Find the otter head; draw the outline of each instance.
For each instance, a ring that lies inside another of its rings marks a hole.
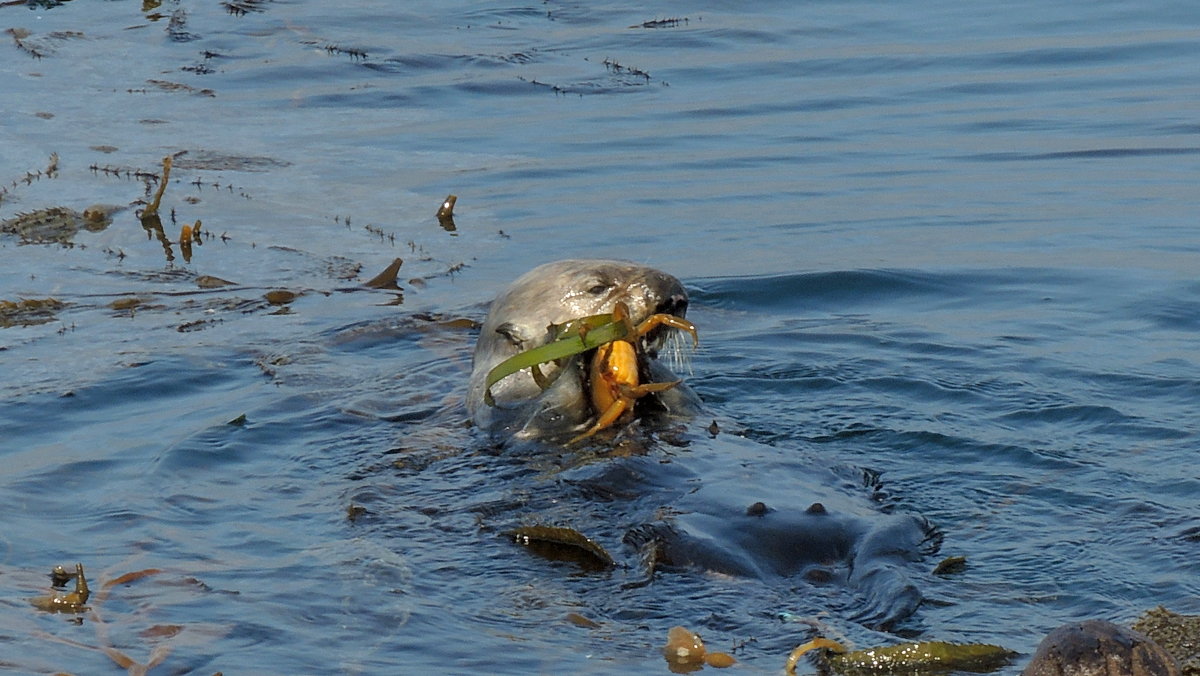
[[[560,368],[552,363],[542,365],[542,372],[554,382],[544,392],[527,370],[508,376],[491,387],[495,407],[484,403],[485,379],[492,368],[511,356],[547,343],[554,337],[552,326],[584,316],[611,313],[618,301],[626,303],[635,324],[658,312],[683,316],[687,307],[687,295],[681,283],[671,275],[637,264],[608,260],[566,260],[542,265],[520,277],[493,301],[477,342],[467,401],[468,410],[477,426],[499,435],[532,438],[547,438],[579,430],[592,415],[585,391],[583,360],[576,356]],[[648,336],[651,353],[660,337],[657,330]]]

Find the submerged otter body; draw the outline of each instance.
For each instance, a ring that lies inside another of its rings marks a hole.
[[[523,275],[493,301],[476,346],[467,400],[468,411],[477,427],[503,438],[556,440],[582,430],[593,415],[585,390],[584,361],[576,356],[563,365],[543,364],[541,370],[552,383],[544,392],[528,370],[514,373],[491,387],[495,405],[488,405],[484,400],[487,374],[497,365],[516,354],[542,345],[553,339],[552,325],[589,315],[611,313],[618,302],[625,303],[635,324],[658,312],[682,317],[687,307],[687,295],[680,281],[668,274],[636,264],[610,260],[576,259],[544,264]],[[657,402],[669,409],[688,408],[699,402],[686,388],[656,395]],[[645,378],[658,382],[674,379],[666,368],[651,358],[642,365]]]
[[[648,441],[637,454],[624,457],[603,452],[556,475],[576,496],[596,496],[608,504],[624,504],[617,518],[634,520],[620,524],[580,523],[577,530],[587,533],[617,526],[641,559],[654,558],[652,569],[695,569],[766,580],[804,578],[813,583],[839,583],[855,591],[861,602],[847,618],[868,627],[888,628],[914,612],[922,597],[905,572],[910,563],[929,553],[931,528],[919,517],[882,514],[826,468],[800,464],[794,451],[763,445],[737,435],[702,433],[671,438],[672,451],[655,453],[656,414],[665,412],[668,419],[694,419],[703,406],[685,384],[638,400],[638,412]],[[635,324],[658,312],[683,316],[689,303],[683,286],[676,278],[645,266],[609,260],[570,260],[539,266],[519,278],[496,298],[480,331],[466,404],[476,426],[496,439],[538,442],[552,446],[585,429],[596,416],[587,394],[586,353],[559,365],[543,364],[542,371],[553,382],[544,390],[526,370],[508,376],[491,387],[495,406],[485,403],[486,377],[493,367],[512,356],[553,339],[552,325],[584,316],[612,312],[617,301],[625,303]],[[650,333],[640,368],[644,382],[663,382],[677,379],[653,357],[660,337]],[[561,522],[570,523],[579,511],[562,499],[553,501],[567,511]],[[759,474],[753,467],[775,468]]]

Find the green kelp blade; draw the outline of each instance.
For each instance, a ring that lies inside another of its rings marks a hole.
[[[951,671],[990,672],[1008,664],[1014,653],[998,646],[983,644],[958,644],[936,641],[909,643],[856,651],[828,656],[828,661],[834,672],[849,676],[876,676],[882,674],[918,674],[941,673]]]
[[[612,313],[605,313],[596,315],[586,316],[569,320],[560,324],[551,324],[554,340],[587,332],[605,325],[616,322]]]
[[[624,337],[628,331],[623,321],[613,321],[612,314],[584,317],[560,326],[560,338],[544,345],[521,352],[500,363],[489,372],[486,380],[484,399],[488,406],[496,406],[490,390],[491,386],[502,379],[525,368],[530,368],[548,362],[576,355],[602,345]],[[563,327],[571,325],[575,322],[598,322],[595,328],[588,324],[589,328],[582,337],[578,331],[562,335]]]

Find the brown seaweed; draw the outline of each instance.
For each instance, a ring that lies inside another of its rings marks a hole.
[[[939,562],[932,572],[935,575],[948,575],[963,572],[967,566],[967,560],[965,556],[950,556]]]
[[[991,672],[1008,664],[1015,653],[999,646],[984,644],[958,644],[936,641],[908,643],[831,655],[828,659],[829,666],[838,673],[847,676],[872,676],[877,674],[920,673],[960,671],[982,673]]]
[[[397,257],[380,273],[362,285],[366,287],[378,289],[398,289],[397,279],[397,275],[403,263],[402,259]]]
[[[8,328],[16,326],[29,326],[47,323],[54,320],[56,311],[64,308],[66,304],[53,298],[46,298],[42,299],[19,299],[15,301],[0,300],[0,328]]]
[[[168,155],[163,158],[163,171],[155,194],[151,201],[139,216],[144,221],[156,216],[160,206],[161,200],[166,188],[173,160],[172,156]]]
[[[706,665],[717,668],[726,668],[734,665],[737,661],[732,655],[724,652],[709,651],[699,635],[682,626],[674,626],[668,632],[668,640],[662,651],[672,673],[686,673],[698,670]]]
[[[518,543],[528,548],[543,557],[553,560],[564,560],[574,562],[590,570],[599,570],[612,567],[615,563],[612,557],[602,546],[572,528],[540,525],[518,527],[508,533]]]
[[[450,194],[445,199],[437,211],[436,216],[441,226],[447,231],[452,233],[456,232],[456,226],[453,219],[453,211],[457,198],[455,194]]]
[[[69,574],[61,572],[61,567],[57,567],[52,574],[52,579],[60,580],[64,577],[73,577],[75,581],[75,589],[69,593],[35,597],[30,600],[31,604],[39,609],[47,612],[70,613],[81,613],[88,610],[86,604],[90,596],[90,590],[87,583],[82,564],[77,562],[75,573]]]

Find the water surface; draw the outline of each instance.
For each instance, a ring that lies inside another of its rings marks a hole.
[[[620,504],[584,501],[568,487],[577,458],[551,450],[533,457],[498,453],[466,425],[462,403],[475,321],[498,289],[535,264],[568,256],[620,257],[656,266],[686,281],[703,343],[684,375],[720,417],[745,427],[748,440],[722,469],[752,467],[773,496],[810,481],[806,468],[829,468],[847,502],[925,516],[943,533],[942,549],[911,569],[929,600],[897,633],[926,639],[998,643],[1024,654],[1005,673],[1016,673],[1044,634],[1065,621],[1098,618],[1127,623],[1154,605],[1200,614],[1197,446],[1200,214],[1200,103],[1194,81],[1200,10],[1168,3],[983,8],[945,2],[695,3],[644,10],[638,3],[546,3],[482,7],[478,3],[144,2],[121,0],[0,6],[0,219],[55,206],[123,205],[107,228],[47,244],[0,234],[0,301],[55,298],[63,307],[0,324],[0,514],[0,663],[22,673],[120,673],[103,647],[147,663],[157,649],[163,672],[661,673],[666,629],[684,623],[758,673],[774,673],[815,623],[861,645],[898,639],[846,621],[843,594],[802,583],[674,574],[632,591],[621,586],[640,574],[620,535],[633,518]],[[556,520],[594,535],[627,566],[600,575],[532,556],[500,535],[529,520]],[[80,625],[34,610],[26,600],[45,591],[49,567],[80,560],[97,588],[127,572],[158,571],[110,589]],[[166,247],[135,218],[166,155],[177,156],[162,206]],[[404,259],[398,292],[360,287],[397,256]],[[199,218],[208,236],[185,261],[176,233]],[[448,193],[459,195],[455,233],[441,228],[432,213]],[[714,462],[719,446],[697,441],[671,460]],[[943,578],[929,571],[945,555],[967,556],[967,571]],[[301,294],[284,307],[263,298],[277,288]],[[563,619],[571,612],[600,624],[591,630]],[[202,275],[235,283],[214,288],[197,284]]]

